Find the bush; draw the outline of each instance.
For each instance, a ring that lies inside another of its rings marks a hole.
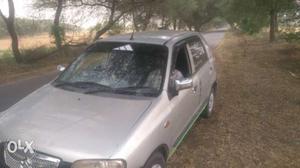
[[[40,46],[42,47],[34,48],[26,49],[22,49],[21,52],[23,57],[23,61],[26,62],[30,62],[34,61],[39,60],[48,56],[55,51],[56,51],[56,48],[52,47]]]
[[[296,42],[300,43],[300,32],[290,32],[286,33],[283,33],[281,34],[281,38],[285,40],[290,43],[298,43]]]
[[[11,50],[3,50],[5,51],[0,51],[0,61],[4,63],[10,63],[15,62],[15,60]]]
[[[51,30],[50,35],[54,37],[55,41],[55,44],[57,48],[61,48],[63,44],[65,41],[65,31],[64,27],[60,26],[56,26],[54,24],[51,28]]]

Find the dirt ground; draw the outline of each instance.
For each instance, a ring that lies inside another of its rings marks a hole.
[[[216,62],[218,69],[218,75],[219,85],[215,112],[211,119],[200,119],[196,124],[170,160],[168,167],[177,168],[240,168],[244,167],[255,168],[261,167],[282,168],[288,167],[295,168],[300,167],[300,54],[300,47],[277,42],[270,45],[264,38],[256,39],[240,35],[235,35],[228,33],[223,42],[216,51]]]

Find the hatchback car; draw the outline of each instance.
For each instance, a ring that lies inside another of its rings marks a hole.
[[[200,115],[207,117],[212,114],[217,83],[213,56],[205,40],[198,32],[156,31],[114,36],[100,40],[91,45],[72,63],[66,68],[59,66],[62,73],[53,81],[34,92],[7,110],[0,114],[0,167],[17,168],[117,168],[165,168],[167,160],[174,152],[186,134]]]

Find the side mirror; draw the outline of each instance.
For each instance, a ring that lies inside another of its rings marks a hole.
[[[188,89],[193,87],[193,80],[190,78],[185,78],[187,79],[179,80],[175,80],[175,85],[176,91],[178,91]]]
[[[57,68],[58,71],[61,72],[62,72],[66,69],[65,66],[61,65],[58,65]]]

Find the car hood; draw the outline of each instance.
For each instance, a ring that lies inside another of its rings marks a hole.
[[[113,153],[126,139],[134,125],[151,104],[151,100],[147,99],[138,99],[126,96],[120,97],[87,95],[58,89],[50,85],[46,85],[25,98],[2,114],[0,114],[0,140],[12,140],[33,141],[33,148],[38,151],[62,158],[66,161],[74,161],[78,159],[103,158],[109,158]]]

